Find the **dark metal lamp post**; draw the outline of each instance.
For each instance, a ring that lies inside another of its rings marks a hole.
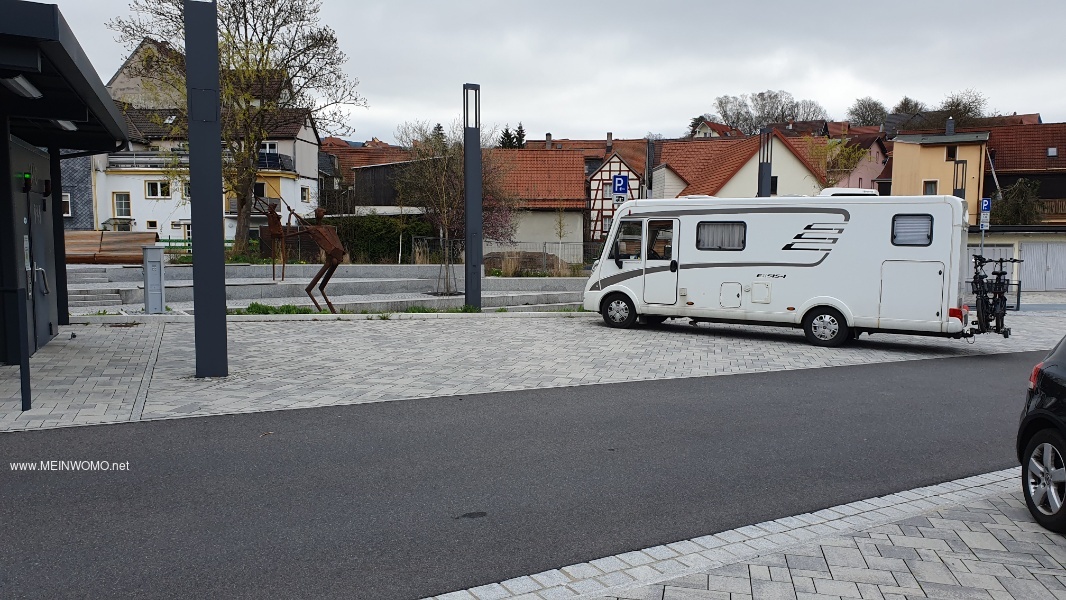
[[[463,84],[464,160],[465,219],[465,304],[480,309],[482,305],[481,293],[482,289],[483,244],[482,153],[480,142],[480,84]]]

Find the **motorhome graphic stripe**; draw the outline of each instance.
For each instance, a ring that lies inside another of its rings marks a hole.
[[[834,214],[841,215],[847,224],[850,220],[850,212],[842,208],[812,207],[752,207],[754,208],[704,209],[686,209],[646,212],[642,212],[632,215],[633,217],[648,218],[709,215],[766,214]]]
[[[703,263],[681,264],[679,269],[694,269],[736,267],[813,267],[821,265],[830,253],[826,252],[817,262],[811,263],[775,262],[756,262],[742,263],[738,262],[718,263]],[[649,274],[669,270],[670,266],[659,266],[646,269],[635,269],[603,278],[597,282],[595,286],[598,290],[644,274]]]

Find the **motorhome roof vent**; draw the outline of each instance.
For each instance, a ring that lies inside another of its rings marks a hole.
[[[822,190],[818,195],[823,197],[827,196],[878,196],[879,194],[877,190],[860,188],[838,188],[833,187]]]

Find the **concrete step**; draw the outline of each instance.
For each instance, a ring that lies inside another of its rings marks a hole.
[[[68,307],[74,307],[99,306],[119,306],[123,304],[120,299],[102,300],[93,299],[91,300],[72,300],[68,301]]]
[[[108,283],[110,279],[105,275],[96,276],[76,275],[68,274],[68,284],[77,284],[100,283]]]
[[[79,296],[111,295],[120,296],[120,291],[116,288],[85,288],[81,289],[68,289],[68,296],[72,297]]]

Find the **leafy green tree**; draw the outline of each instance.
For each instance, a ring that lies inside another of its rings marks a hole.
[[[990,218],[991,223],[999,225],[1029,225],[1042,223],[1043,213],[1043,202],[1039,197],[1040,182],[1023,178],[1019,178],[1014,184],[1003,189],[1002,198],[998,198],[993,202]]]
[[[851,124],[857,126],[871,126],[883,124],[887,113],[887,109],[883,103],[869,96],[859,98],[848,108],[847,117]]]

